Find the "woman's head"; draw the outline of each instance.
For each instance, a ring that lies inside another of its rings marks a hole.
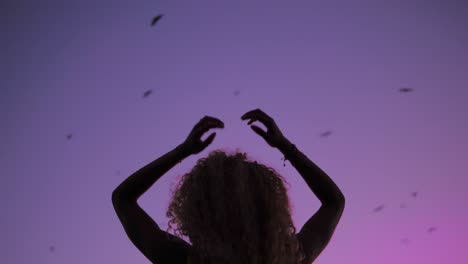
[[[299,259],[301,250],[295,236],[296,230],[292,222],[290,205],[285,185],[286,181],[273,168],[248,160],[246,153],[237,152],[231,155],[221,150],[214,150],[207,157],[200,159],[191,171],[183,175],[174,191],[167,213],[169,218],[168,229],[172,229],[172,224],[176,224],[175,233],[188,237],[196,251],[203,256],[218,258],[227,257],[226,261],[231,260],[242,261],[242,263],[299,263]]]

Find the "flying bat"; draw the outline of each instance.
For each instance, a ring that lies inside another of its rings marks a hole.
[[[50,246],[49,249],[50,253],[51,252],[55,251],[55,247],[54,246]]]
[[[237,89],[234,93],[235,96],[238,96],[240,93],[239,89],[238,91]]]
[[[437,228],[435,227],[431,227],[426,230],[428,231],[426,232],[431,233],[437,230]]]
[[[68,141],[69,140],[72,138],[72,134],[68,134],[67,137]]]
[[[411,92],[415,90],[412,88],[400,88],[399,91],[403,93]]]
[[[409,244],[409,242],[410,242],[408,238],[403,238],[402,240],[401,238],[401,243],[404,244]]]
[[[320,135],[322,138],[330,136],[332,133],[332,131],[327,131],[325,132],[320,134]]]
[[[163,14],[161,14],[153,18],[151,22],[151,26],[155,26],[156,23],[162,18]]]
[[[418,192],[413,192],[412,191],[411,196],[416,198],[418,194]]]
[[[152,90],[147,90],[149,91],[144,92],[143,97],[144,98],[148,97],[152,92]]]
[[[378,212],[384,209],[384,205],[381,205],[373,209],[373,212]]]

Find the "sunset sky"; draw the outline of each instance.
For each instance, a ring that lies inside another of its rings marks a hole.
[[[202,152],[184,160],[165,175],[138,201],[162,228],[167,228],[166,212],[172,187],[177,177],[189,171],[199,159],[216,149],[247,151],[250,158],[276,169],[288,182],[294,222],[298,230],[321,205],[290,162],[283,166],[282,153],[270,146],[240,119],[245,112],[259,108],[272,117],[286,137],[332,178],[346,196],[346,207],[331,242],[313,264],[459,264],[468,263],[468,172],[468,6],[464,0],[281,0],[192,1],[54,0],[5,0],[0,2],[0,59],[1,171],[0,264],[88,264],[101,263],[124,264],[150,263],[129,240],[112,206],[111,193],[128,176],[183,142],[195,124],[206,115],[222,119],[226,128],[213,130],[217,135],[213,143]],[[151,26],[152,18],[164,14],[155,26]],[[412,88],[402,93],[400,88]]]

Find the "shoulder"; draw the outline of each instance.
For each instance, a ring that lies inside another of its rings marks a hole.
[[[190,244],[189,244],[182,239],[169,233],[165,233],[166,239],[155,239],[152,244],[152,246],[149,251],[150,259],[152,263],[165,264],[184,264],[189,263],[189,259],[194,257],[191,257],[193,250]]]
[[[196,251],[193,247],[190,247],[188,250],[186,261],[187,264],[197,264],[201,263],[199,254]]]

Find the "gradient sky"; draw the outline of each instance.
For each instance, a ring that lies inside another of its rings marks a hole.
[[[278,170],[288,181],[295,225],[299,229],[319,207],[319,201],[288,161],[284,168],[281,153],[270,147],[241,120],[240,115],[259,107],[274,119],[287,138],[331,177],[342,190],[347,200],[345,211],[330,243],[315,262],[321,264],[468,263],[468,201],[466,163],[468,159],[468,6],[465,1],[447,0],[271,1],[90,1],[23,1],[3,0],[0,5],[0,49],[1,179],[1,216],[0,263],[19,264],[149,263],[127,237],[112,207],[111,192],[130,174],[181,144],[198,120],[207,115],[219,118],[225,123],[212,144],[200,154],[189,157],[166,174],[138,201],[163,229],[167,227],[166,211],[172,186],[178,176],[189,171],[197,160],[217,148],[245,150],[251,157]],[[154,27],[150,27],[151,18],[160,13],[165,15]],[[327,139],[319,136],[328,129],[334,132]],[[414,92],[399,93],[401,87],[412,87]],[[141,95],[150,88],[154,92],[146,98]],[[385,208],[376,214],[373,209],[383,204]],[[435,232],[427,233],[429,227],[437,227]],[[71,141],[65,137],[73,132]]]

